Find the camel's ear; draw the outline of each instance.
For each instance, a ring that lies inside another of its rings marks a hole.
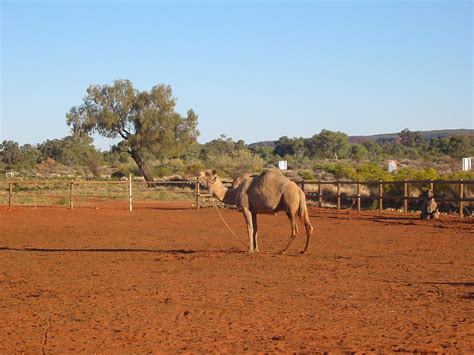
[[[217,175],[217,171],[216,170],[212,170],[212,173],[213,175]]]

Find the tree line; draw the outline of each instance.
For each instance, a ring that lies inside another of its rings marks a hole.
[[[51,160],[68,167],[82,169],[97,177],[104,166],[121,173],[132,172],[150,182],[156,177],[178,172],[191,176],[198,170],[208,167],[216,168],[225,175],[234,176],[244,172],[261,170],[264,166],[275,164],[278,160],[285,159],[295,168],[314,169],[322,161],[364,163],[381,166],[388,159],[408,159],[429,162],[458,160],[462,157],[474,156],[474,136],[464,135],[424,139],[420,132],[413,132],[407,129],[402,130],[395,139],[368,140],[358,143],[351,143],[347,134],[325,129],[309,138],[284,136],[273,142],[247,145],[243,140],[235,140],[222,136],[204,144],[198,144],[198,115],[190,108],[184,116],[176,112],[176,100],[169,85],[156,85],[148,91],[138,91],[129,80],[115,80],[112,85],[95,85],[88,88],[81,104],[73,107],[66,113],[66,123],[71,129],[71,135],[60,139],[52,139],[36,145],[28,144],[22,145],[7,139],[0,144],[0,173],[11,170],[22,171],[34,171],[38,164]],[[108,151],[101,152],[93,146],[92,133],[97,133],[105,137],[118,139],[118,143]]]
[[[351,159],[357,161],[366,160],[376,162],[385,159],[412,159],[435,160],[445,156],[457,159],[474,155],[474,136],[465,135],[423,139],[420,132],[413,132],[407,129],[402,130],[396,139],[387,140],[381,139],[376,141],[368,140],[362,143],[350,144],[348,134],[323,129],[320,133],[314,135],[310,138],[295,138],[281,137],[275,143],[272,153],[281,156],[293,156],[299,158],[303,157],[329,159]]]

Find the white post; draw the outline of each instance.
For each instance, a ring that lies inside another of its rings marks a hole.
[[[129,174],[129,210],[131,213],[132,209],[132,174]]]

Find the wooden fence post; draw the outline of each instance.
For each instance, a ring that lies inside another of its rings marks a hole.
[[[129,210],[131,213],[132,209],[132,174],[129,174]]]
[[[14,183],[10,182],[9,183],[9,199],[8,197],[9,202],[9,206],[12,206],[12,195],[13,197],[12,184]]]
[[[378,206],[379,212],[382,212],[383,208],[383,181],[381,178],[379,181],[379,197]]]
[[[200,185],[198,180],[197,179],[195,188],[196,198],[196,209],[199,209],[200,207],[199,194],[200,196]]]
[[[337,181],[337,209],[340,210],[341,206],[341,200],[340,187],[340,183],[341,182]]]
[[[322,205],[322,185],[320,181],[318,183],[318,205],[321,209]]]
[[[360,187],[360,183],[358,180],[356,183],[357,205],[357,211],[360,212],[361,210],[361,202]]]
[[[70,192],[69,196],[70,200],[69,203],[70,201],[70,209],[72,210],[74,206],[73,205],[73,193],[74,187],[73,189],[74,182],[72,181],[71,180],[69,188]]]
[[[462,178],[459,183],[459,216],[461,219],[464,215],[463,208],[464,210],[464,200],[463,202],[464,196],[464,182]]]
[[[408,208],[408,184],[406,179],[404,179],[403,186],[403,210],[404,214],[407,214]]]

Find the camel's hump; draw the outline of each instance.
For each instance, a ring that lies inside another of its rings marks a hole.
[[[245,181],[247,182],[242,186],[239,203],[243,206],[247,205],[257,210],[264,211],[270,211],[275,209],[278,205],[285,188],[290,182],[279,170],[273,169],[264,171],[261,175],[255,176]]]
[[[286,186],[290,181],[290,180],[283,175],[280,170],[274,169],[264,171],[261,175],[254,177],[252,186],[253,185],[265,194],[275,194],[275,196],[281,196]]]
[[[290,180],[286,177],[285,177],[279,169],[269,169],[264,171],[261,175],[257,176],[254,177],[254,180],[260,185],[264,185],[271,188],[276,188],[283,185],[284,187]]]

